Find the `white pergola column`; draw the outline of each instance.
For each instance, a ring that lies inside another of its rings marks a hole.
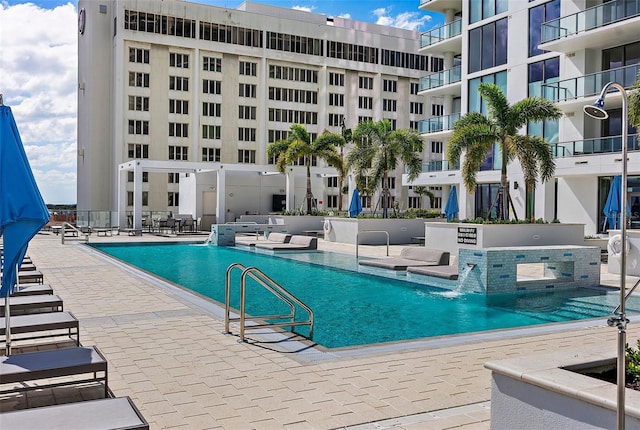
[[[226,172],[222,167],[216,171],[217,177],[217,181],[216,188],[217,186],[216,201],[216,224],[222,224],[226,222]]]
[[[138,160],[134,164],[133,172],[134,174],[133,208],[133,223],[132,227],[135,229],[142,229],[142,176],[143,170]]]
[[[295,206],[295,176],[293,171],[289,168],[285,175],[286,177],[286,211],[290,212],[295,209],[294,204]]]
[[[127,197],[127,191],[126,189],[128,170],[123,169],[121,165],[120,168],[117,182],[118,192],[118,222],[117,226],[121,228],[126,228],[126,219]],[[113,225],[110,227],[114,227]]]

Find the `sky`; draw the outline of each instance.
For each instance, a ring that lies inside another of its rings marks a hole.
[[[77,1],[45,0],[0,0],[0,92],[4,97],[4,104],[11,107],[38,186],[47,204],[76,204],[76,150],[77,88]],[[443,24],[443,17],[437,14],[432,16],[418,9],[420,0],[258,0],[254,2],[373,23],[409,29],[422,32]],[[241,0],[200,0],[194,2],[235,9]]]

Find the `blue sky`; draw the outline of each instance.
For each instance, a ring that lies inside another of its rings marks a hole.
[[[45,0],[0,0],[0,91],[4,96],[4,103],[12,108],[29,159],[37,182],[46,203],[53,204],[76,203],[76,129],[77,107],[77,1]],[[422,32],[443,24],[443,15],[430,15],[418,9],[419,0],[261,0],[255,2],[286,8],[292,8],[337,17],[409,29]],[[234,9],[243,2],[236,0],[201,0],[193,2]]]

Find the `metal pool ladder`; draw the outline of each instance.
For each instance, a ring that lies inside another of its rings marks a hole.
[[[253,267],[247,268],[239,263],[235,263],[227,267],[225,283],[225,333],[230,333],[229,326],[231,321],[240,321],[240,337],[241,341],[245,341],[245,330],[256,329],[267,327],[289,327],[305,325],[309,325],[309,338],[312,339],[313,335],[313,326],[314,318],[313,311],[305,304],[265,274],[260,269]],[[289,314],[275,315],[247,316],[245,311],[246,299],[246,277],[250,277],[283,302],[289,306],[290,310]],[[240,318],[231,318],[230,313],[230,286],[231,273],[234,269],[238,269],[242,270],[240,282]],[[309,313],[309,320],[299,321],[295,321],[296,304]],[[274,322],[266,322],[269,320],[282,320],[287,319],[290,321]],[[246,324],[247,319],[256,322],[248,326]]]

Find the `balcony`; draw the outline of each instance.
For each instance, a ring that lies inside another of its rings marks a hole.
[[[595,96],[599,94],[604,86],[609,82],[618,82],[627,89],[635,83],[640,69],[640,64],[637,64],[628,66],[604,71],[575,78],[541,84],[539,94],[534,90],[534,95],[538,95],[555,102],[563,102],[576,99]],[[580,103],[585,103],[581,100]]]
[[[460,113],[455,113],[450,115],[430,118],[428,119],[419,121],[418,125],[418,129],[420,133],[425,134],[435,133],[452,130],[453,125],[460,117]]]
[[[554,158],[561,158],[588,155],[614,153],[621,152],[622,148],[622,136],[610,136],[583,140],[556,143],[551,145]],[[638,151],[638,134],[628,135],[627,144],[628,151]]]
[[[632,41],[637,40],[638,26],[640,19],[640,0],[615,0],[566,16],[542,23],[542,41],[538,48],[551,51],[566,53],[584,49],[601,49],[619,45]]]
[[[420,37],[420,47],[425,53],[434,54],[441,54],[446,52],[461,53],[462,39],[461,33],[462,25],[462,19],[458,19],[450,23],[421,34]]]
[[[449,91],[445,89],[437,92],[431,91],[437,88],[441,88],[448,85],[461,82],[461,66],[456,67],[439,72],[430,74],[421,78],[420,81],[419,92],[424,92],[428,91],[431,96],[446,94],[460,95],[460,85],[455,90]]]
[[[437,172],[455,170],[459,170],[459,166],[454,166],[449,164],[448,160],[439,160],[435,161],[431,161],[422,163],[422,173],[431,172]]]
[[[419,9],[437,12],[444,13],[448,10],[453,10],[457,12],[462,11],[462,0],[420,0]]]

